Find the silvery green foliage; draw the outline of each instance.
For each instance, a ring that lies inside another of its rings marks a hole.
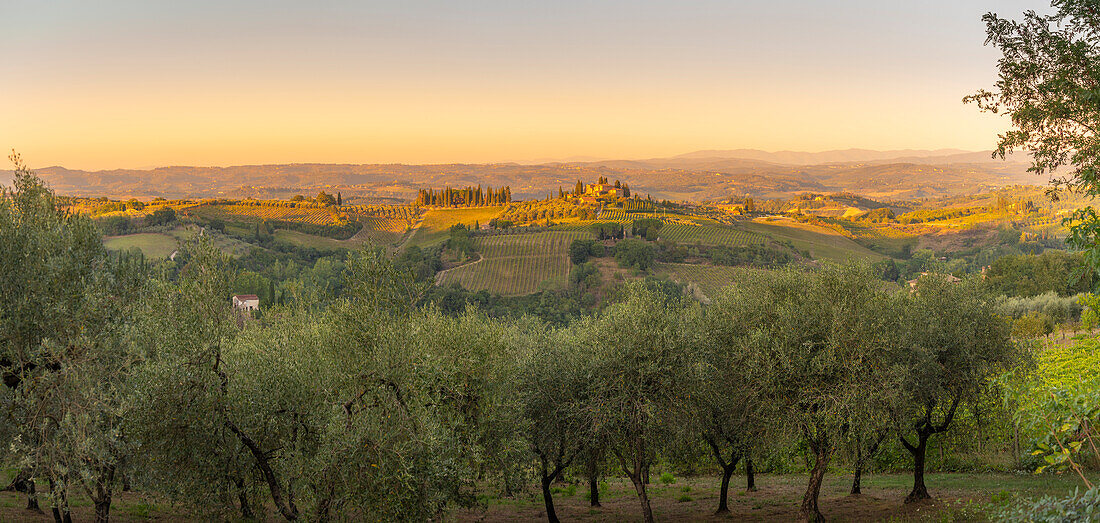
[[[1002,297],[997,300],[996,307],[997,312],[1007,317],[1020,318],[1031,312],[1038,312],[1047,316],[1060,323],[1080,318],[1083,306],[1081,300],[1085,294],[1062,297],[1052,291],[1037,296],[1029,297]]]
[[[1046,496],[1032,500],[1023,500],[1009,505],[991,514],[991,519],[995,521],[1008,522],[1055,522],[1061,523],[1078,522],[1095,522],[1100,521],[1100,486],[1081,493],[1075,491],[1073,495],[1066,497]]]

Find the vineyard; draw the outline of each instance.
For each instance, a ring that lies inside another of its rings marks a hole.
[[[265,222],[277,229],[293,230],[307,234],[343,240],[348,239],[360,231],[362,225],[358,218],[334,207],[301,202],[271,201],[216,201],[188,209],[187,214],[206,220],[220,220],[224,222],[250,225]]]
[[[590,231],[593,224],[600,222],[596,221],[573,221],[571,222],[557,224],[552,227],[553,230],[570,231]]]
[[[188,209],[188,212],[206,219],[218,219],[231,222],[244,222],[255,223],[265,221],[290,221],[306,223],[317,225],[339,225],[342,221],[347,221],[348,217],[347,213],[338,213],[329,208],[323,207],[300,206],[294,207],[277,205],[215,204],[204,204]]]
[[[406,231],[410,224],[406,219],[396,218],[368,217],[364,217],[359,220],[363,223],[363,228],[355,237],[355,239],[362,239],[381,244],[387,244],[396,242]]]
[[[1042,441],[1047,434],[1050,419],[1063,419],[1065,411],[1060,410],[1067,404],[1072,404],[1079,408],[1086,408],[1092,402],[1100,400],[1096,392],[1100,386],[1100,380],[1095,373],[1100,363],[1100,341],[1087,334],[1075,338],[1066,343],[1053,343],[1048,339],[1033,349],[1035,364],[1034,373],[1011,376],[1015,379],[1006,380],[1017,406],[1016,416],[1022,420],[1021,431],[1030,439]],[[1100,460],[1100,456],[1094,456],[1092,460]]]
[[[632,218],[629,213],[620,209],[605,209],[600,213],[599,218],[602,221],[630,221]]]
[[[660,237],[683,244],[695,244],[737,246],[764,242],[766,238],[763,234],[725,227],[708,227],[678,223],[667,223],[660,229]]]
[[[783,217],[767,217],[744,222],[743,226],[751,231],[762,233],[778,241],[790,241],[797,249],[808,251],[814,259],[824,259],[840,262],[844,262],[854,257],[876,261],[884,256],[858,244],[852,239],[829,228],[801,222]]]
[[[713,298],[725,288],[735,283],[740,276],[750,269],[736,267],[667,263],[660,263],[655,268],[655,272],[665,276],[672,280],[685,285],[693,283],[699,287],[708,297]]]
[[[340,209],[363,218],[381,218],[394,220],[398,220],[409,223],[414,222],[423,212],[422,208],[408,205],[356,205],[352,206],[345,206]]]
[[[623,208],[628,211],[644,211],[651,210],[654,206],[652,202],[640,199],[628,199],[622,202]]]
[[[547,280],[564,280],[570,268],[568,249],[573,240],[592,237],[589,233],[577,231],[546,231],[535,233],[481,237],[476,240],[476,246],[482,260],[446,271],[439,275],[438,282],[441,286],[457,283],[470,290],[486,290],[503,295],[525,295],[539,291]]]

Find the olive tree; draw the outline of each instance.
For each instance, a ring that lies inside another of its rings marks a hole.
[[[251,518],[247,481],[254,476],[249,444],[255,445],[255,440],[243,431],[229,408],[230,377],[226,372],[225,357],[240,329],[228,299],[232,271],[229,258],[201,237],[194,243],[182,245],[178,259],[187,260],[176,278],[163,272],[153,280],[145,306],[138,316],[137,344],[142,362],[135,368],[131,394],[133,399],[126,431],[139,441],[143,448],[137,481],[180,500],[186,500],[205,512],[217,513],[232,507],[231,499],[241,499],[241,514]],[[273,487],[276,506],[288,511],[280,484]]]
[[[914,292],[901,301],[897,309],[904,312],[899,327],[901,339],[893,348],[892,360],[904,373],[897,400],[892,403],[892,414],[902,446],[913,456],[914,485],[905,502],[930,498],[924,480],[927,444],[931,436],[948,431],[961,403],[977,400],[982,388],[992,377],[1012,367],[1022,356],[1020,348],[1011,341],[1009,322],[996,314],[994,298],[983,281],[975,277],[955,282],[942,275],[930,275],[920,278]]]
[[[0,373],[11,392],[8,416],[15,421],[13,449],[23,470],[16,483],[28,494],[28,508],[38,509],[35,478],[48,481],[54,516],[56,520],[69,520],[68,494],[77,488],[93,501],[96,521],[108,520],[113,489],[128,451],[128,441],[120,431],[124,409],[124,387],[131,358],[128,322],[132,306],[141,295],[144,265],[137,259],[108,255],[90,218],[61,209],[52,192],[13,155],[16,171],[13,187],[0,189],[0,296]]]
[[[547,519],[552,522],[558,521],[550,488],[552,481],[568,467],[588,446],[591,427],[587,413],[589,384],[588,363],[583,347],[576,343],[573,333],[568,331],[549,332],[543,325],[541,329],[526,329],[526,340],[517,356],[518,372],[512,386],[522,414],[519,425],[532,453],[538,461],[540,483]]]
[[[241,516],[263,518],[264,507],[273,507],[281,518],[323,520],[367,515],[380,520],[438,519],[449,506],[474,506],[477,475],[483,467],[487,440],[506,431],[486,429],[500,395],[489,386],[509,348],[511,329],[473,312],[456,318],[416,308],[418,292],[402,272],[395,270],[383,251],[369,250],[354,254],[348,265],[348,296],[323,310],[304,303],[301,310],[277,309],[265,315],[264,323],[238,318],[228,306],[226,282],[232,272],[224,256],[205,243],[185,247],[187,263],[177,281],[160,281],[156,310],[145,311],[142,343],[146,357],[135,385],[135,412],[132,429],[147,451],[148,480],[170,495],[206,504],[213,514],[239,509]]]
[[[691,368],[685,371],[681,388],[689,391],[678,404],[679,427],[690,437],[702,439],[722,472],[717,513],[728,513],[728,492],[730,480],[740,461],[747,457],[754,447],[761,445],[776,416],[775,403],[768,399],[765,375],[760,372],[767,367],[759,360],[763,355],[753,337],[759,335],[757,327],[762,318],[759,297],[747,293],[754,291],[754,285],[738,285],[728,289],[709,306],[691,318],[692,349],[695,353]],[[751,272],[741,276],[751,278]]]
[[[799,516],[808,521],[823,521],[818,499],[823,478],[832,457],[848,430],[845,421],[867,410],[877,390],[884,387],[888,336],[888,294],[868,265],[827,266],[815,272],[777,271],[759,275],[744,282],[745,292],[759,300],[761,312],[747,339],[764,355],[767,394],[781,402],[788,424],[799,432],[813,456],[813,464]]]
[[[593,351],[596,360],[591,367],[592,395],[589,409],[594,432],[606,442],[608,451],[633,484],[646,522],[654,519],[646,487],[646,477],[661,442],[668,437],[669,423],[675,403],[679,400],[680,373],[688,367],[685,332],[680,317],[685,302],[669,298],[642,281],[627,284],[618,303],[612,305],[595,317],[583,320],[571,327],[577,331],[581,344]]]

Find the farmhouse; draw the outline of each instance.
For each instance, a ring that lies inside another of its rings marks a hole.
[[[587,184],[585,190],[585,194],[588,195],[597,197],[606,196],[617,196],[621,190],[621,189],[610,184],[602,183],[595,184]]]
[[[259,310],[259,299],[257,295],[251,294],[246,294],[244,295],[234,295],[232,298],[232,303],[234,308],[240,311],[254,311]]]

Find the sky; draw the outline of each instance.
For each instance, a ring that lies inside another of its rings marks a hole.
[[[138,168],[171,165],[231,165],[273,163],[476,163],[581,158],[654,158],[707,149],[754,148],[768,150],[991,148],[1008,122],[961,103],[962,96],[994,85],[997,51],[984,45],[984,12],[1016,17],[1026,9],[1044,10],[1044,3],[1013,0],[755,0],[353,1],[311,2],[0,0],[0,148],[17,150],[33,168],[54,165],[83,169]]]

